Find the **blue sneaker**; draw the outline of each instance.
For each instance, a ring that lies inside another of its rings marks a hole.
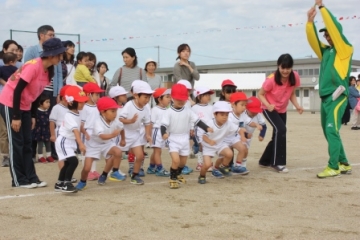
[[[231,169],[232,174],[237,175],[246,175],[250,172],[246,169],[246,167],[239,166],[235,166],[233,165]]]
[[[133,178],[131,178],[130,183],[137,185],[143,185],[144,183],[144,181],[137,175]]]
[[[79,182],[75,187],[76,189],[80,191],[85,189],[86,187],[86,181],[85,183],[81,181],[79,181]]]
[[[150,166],[147,168],[147,172],[145,173],[150,174],[156,174],[156,169],[157,171],[156,167],[152,168]]]
[[[218,170],[217,169],[213,169],[212,174],[212,176],[216,177],[214,178],[219,178],[220,179],[224,178],[224,175]]]
[[[224,176],[231,176],[230,168],[228,167],[220,167],[219,170]]]
[[[143,168],[141,168],[138,174],[139,177],[145,177],[145,172]]]
[[[156,168],[156,176],[163,177],[169,177],[170,175],[170,173],[169,172],[165,170],[165,168],[160,169],[162,170],[157,170]]]
[[[101,175],[98,180],[98,184],[101,185],[105,185],[106,183],[107,176],[105,176]]]
[[[206,178],[204,177],[199,176],[198,181],[199,184],[205,184],[206,182]]]
[[[110,175],[109,180],[114,181],[118,181],[116,182],[123,181],[126,179],[126,176],[121,175],[117,170],[116,172],[112,172]]]
[[[184,167],[182,171],[182,174],[187,175],[189,175],[192,171],[193,173],[193,169],[189,168],[191,167],[185,166]]]

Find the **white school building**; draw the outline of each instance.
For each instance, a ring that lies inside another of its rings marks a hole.
[[[200,74],[200,80],[195,82],[195,86],[206,86],[217,92],[213,97],[213,101],[217,100],[219,96],[221,88],[221,82],[226,79],[231,79],[238,87],[238,89],[244,91],[248,97],[252,96],[256,96],[266,76],[272,73],[277,69],[276,60],[271,61],[250,62],[242,63],[223,64],[213,65],[208,65],[196,66]],[[301,87],[295,91],[299,102],[305,110],[312,111],[320,111],[320,99],[318,93],[318,80],[320,68],[320,61],[316,58],[307,58],[303,59],[294,59],[294,65],[293,69],[298,72],[301,78]],[[173,82],[173,68],[160,68],[155,72],[162,77],[165,87],[170,87]],[[357,77],[360,72],[360,60],[353,60],[351,68],[352,76]],[[291,102],[288,108],[289,110],[293,109]]]

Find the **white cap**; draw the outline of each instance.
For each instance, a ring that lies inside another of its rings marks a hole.
[[[213,106],[213,113],[220,112],[232,112],[231,104],[225,101],[220,101],[216,102]]]
[[[195,98],[200,95],[205,93],[214,94],[214,91],[213,91],[206,87],[200,86],[198,87],[196,87],[193,92],[193,95]]]
[[[153,62],[155,65],[156,66],[157,66],[157,62],[151,58],[149,58],[146,60],[145,67],[149,62]]]
[[[141,80],[134,80],[131,85],[131,89],[132,88],[137,85],[140,84],[141,84],[145,81]]]
[[[177,84],[180,84],[185,86],[188,90],[192,90],[192,86],[190,82],[187,80],[182,79],[178,81]]]
[[[118,96],[127,94],[128,93],[123,87],[119,86],[116,86],[112,87],[109,91],[109,96],[110,98],[114,98]]]
[[[149,94],[153,94],[154,91],[151,88],[149,84],[143,81],[141,82],[143,83],[138,83],[133,86],[133,93],[136,94],[140,93]]]

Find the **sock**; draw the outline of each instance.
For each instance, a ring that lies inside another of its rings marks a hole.
[[[43,154],[38,154],[38,157],[39,159],[43,157]]]
[[[51,156],[51,152],[46,152],[46,156],[47,158]]]
[[[134,179],[138,174],[139,173],[135,173],[133,172],[131,176],[131,179]]]
[[[153,164],[150,163],[149,167],[151,168],[155,168],[155,166],[157,165]]]
[[[90,172],[91,170],[91,172],[95,172],[96,170],[96,161],[93,161],[92,164]]]
[[[219,168],[226,168],[228,166],[224,166],[223,164],[220,164]]]
[[[103,171],[101,175],[102,176],[103,176],[107,177],[108,173]]]
[[[116,168],[113,168],[112,171],[114,172],[116,172],[120,169]]]
[[[79,181],[86,184],[87,180],[81,180]]]
[[[246,168],[247,159],[245,158],[244,158],[241,164],[242,167]]]
[[[206,178],[206,175],[202,176],[200,173],[200,178]]]
[[[170,168],[170,179],[175,180],[177,179],[177,175],[178,169],[176,169]]]
[[[197,156],[198,160],[198,164],[201,165],[203,164],[203,153],[199,151]]]
[[[162,170],[163,166],[162,164],[159,164],[156,166],[157,170],[160,170],[158,171]]]
[[[182,169],[183,171],[184,167],[179,167],[178,170],[178,174],[176,175],[181,175],[182,173]]]
[[[134,165],[135,158],[134,154],[130,153],[128,153],[128,158],[129,168],[132,169],[133,169]]]
[[[242,166],[242,162],[240,162],[236,161],[234,165],[237,167],[238,167]]]

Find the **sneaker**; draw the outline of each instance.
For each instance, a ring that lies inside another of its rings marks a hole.
[[[199,151],[199,146],[197,145],[196,147],[195,143],[192,148],[193,152],[194,155],[198,153]]]
[[[47,183],[43,181],[39,181],[36,183],[37,187],[43,187],[47,186]]]
[[[263,164],[259,162],[259,167],[266,168],[271,168],[271,167],[270,163],[269,165],[265,164]]]
[[[340,176],[341,172],[340,173],[340,169],[336,170],[328,167],[326,167],[323,171],[318,174],[317,175],[318,178],[322,178],[333,177]]]
[[[182,175],[178,175],[177,177],[177,181],[182,184],[186,184],[186,180]]]
[[[110,175],[109,180],[114,181],[121,182],[119,181],[123,181],[127,178],[123,176],[117,171],[116,172],[112,172]]]
[[[172,180],[171,178],[169,182],[170,188],[171,189],[178,189],[180,186],[177,180]]]
[[[272,166],[271,166],[274,170],[280,173],[287,173],[290,171],[285,167],[287,166],[279,165],[274,165]]]
[[[58,183],[55,183],[55,184],[54,188],[55,192],[61,192],[63,187],[64,187],[64,183],[62,182]]]
[[[193,173],[193,169],[189,168],[191,167],[185,166],[184,167],[182,171],[182,174],[187,175],[189,175],[192,171]]]
[[[80,191],[85,189],[86,187],[86,181],[85,183],[81,181],[78,181],[80,182],[76,185],[76,189]]]
[[[71,183],[76,183],[77,181],[77,179],[76,178],[72,178],[71,181]]]
[[[89,181],[93,181],[98,179],[99,177],[93,172],[89,172],[87,179]]]
[[[101,175],[99,172],[95,171],[93,171],[93,173],[97,178],[98,179]]]
[[[201,170],[202,166],[199,162],[196,167],[195,171],[199,172]]]
[[[46,158],[46,161],[51,163],[55,162],[55,159],[54,158],[50,156],[51,157]]]
[[[147,172],[145,173],[150,174],[156,174],[156,167],[152,168],[150,166],[147,168]]]
[[[68,182],[66,183],[65,183],[63,187],[61,192],[68,193],[76,193],[78,191],[76,187],[74,187],[72,183]]]
[[[198,181],[199,184],[205,184],[206,182],[206,178],[204,177],[199,176]]]
[[[24,184],[19,186],[19,187],[24,188],[30,189],[37,188],[37,184],[35,183],[27,183],[29,184]]]
[[[125,178],[126,176],[126,174],[124,173],[119,169],[118,171],[120,175],[124,176]]]
[[[2,167],[9,167],[10,163],[10,161],[9,157],[5,156],[3,158]]]
[[[139,185],[143,185],[144,183],[144,182],[137,174],[135,177],[131,178],[130,183],[132,184]]]
[[[101,175],[98,179],[98,185],[105,185],[106,183],[107,176]]]
[[[156,176],[163,177],[169,177],[170,175],[170,171],[169,173],[166,169],[165,171],[165,168],[160,169],[162,170],[156,170]]]
[[[217,169],[213,169],[212,174],[212,176],[216,177],[214,178],[219,178],[220,179],[224,178],[224,175]]]
[[[143,168],[141,168],[138,174],[139,177],[145,177],[145,172]]]
[[[219,170],[224,176],[231,176],[230,168],[228,167],[220,167]]]
[[[339,169],[341,174],[350,174],[352,173],[352,169],[351,165],[345,165],[341,163],[339,163]]]
[[[235,175],[246,175],[250,172],[244,167],[238,166],[234,166],[233,164],[232,169],[232,173]]]
[[[47,163],[47,160],[43,157],[42,157],[38,159],[38,162],[43,163]]]

